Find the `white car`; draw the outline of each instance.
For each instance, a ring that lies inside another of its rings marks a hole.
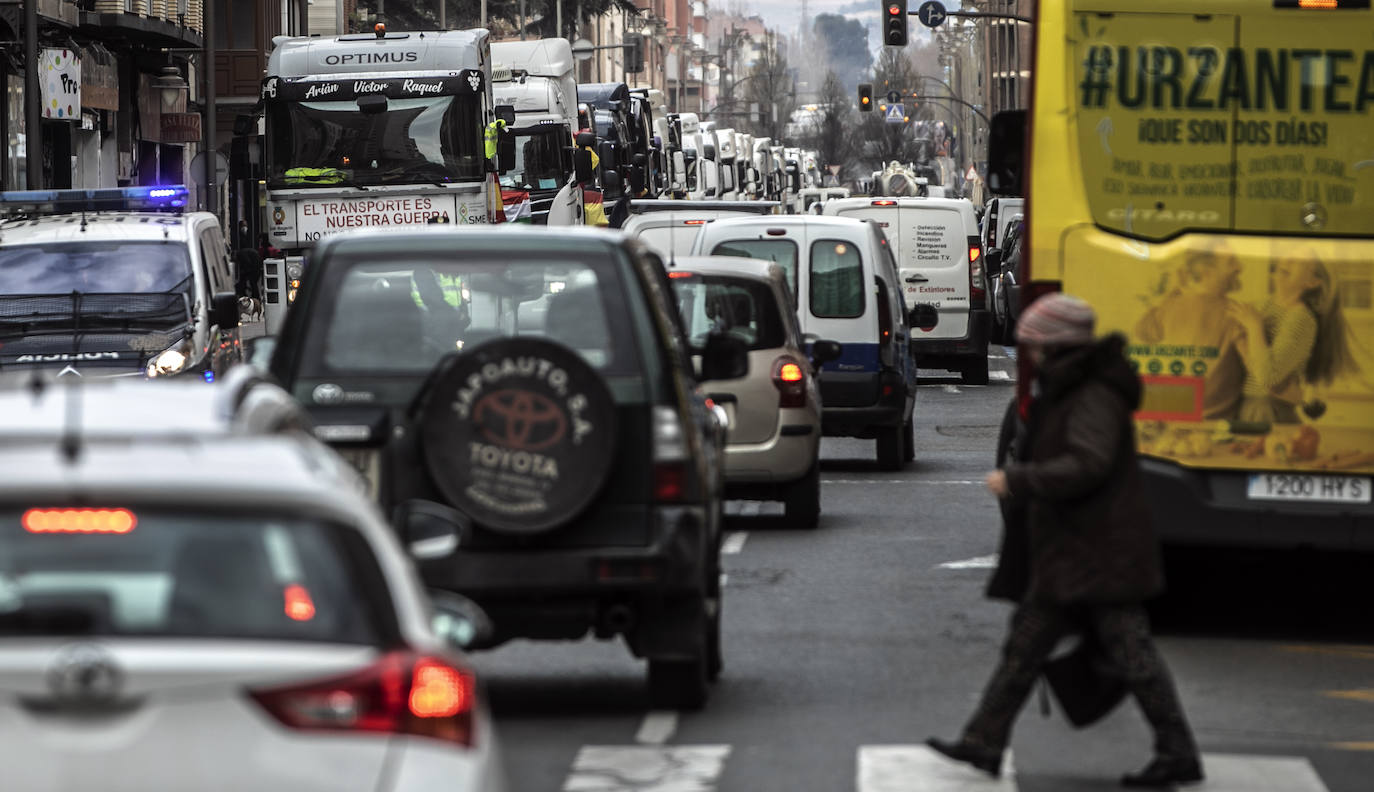
[[[336,455],[302,430],[307,421],[288,395],[239,367],[220,385],[124,382],[51,385],[0,393],[0,736],[3,789],[34,791],[244,789],[256,792],[327,790],[504,789],[496,735],[459,644],[489,629],[482,614],[463,600],[430,602],[396,536],[363,492],[362,479]],[[455,540],[414,521],[416,550]]]

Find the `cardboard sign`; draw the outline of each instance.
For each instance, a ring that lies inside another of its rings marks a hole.
[[[81,76],[80,61],[75,52],[67,49],[43,49],[39,59],[39,79],[42,114],[45,119],[78,120],[81,113]]]

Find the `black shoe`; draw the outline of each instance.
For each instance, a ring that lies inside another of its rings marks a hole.
[[[1123,775],[1121,782],[1122,786],[1138,788],[1167,788],[1182,784],[1188,784],[1202,781],[1204,776],[1199,758],[1195,756],[1189,757],[1176,757],[1156,756],[1147,766],[1137,773]]]
[[[933,737],[927,739],[926,744],[948,758],[971,765],[975,768],[989,774],[995,778],[1000,777],[1000,769],[1002,762],[1002,751],[974,745],[964,741],[949,742]]]

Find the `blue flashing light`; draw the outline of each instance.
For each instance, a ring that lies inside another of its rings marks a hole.
[[[203,378],[205,382],[210,383],[215,382],[215,375],[213,371],[208,369],[203,372]]]
[[[67,214],[85,211],[162,211],[181,212],[189,202],[189,190],[183,185],[170,186],[85,189],[0,191],[0,215],[40,215]]]

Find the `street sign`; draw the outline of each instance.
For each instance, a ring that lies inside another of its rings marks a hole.
[[[580,38],[572,44],[571,49],[576,60],[580,62],[590,59],[594,55],[595,46],[591,41],[585,38]]]
[[[930,28],[934,28],[940,26],[946,19],[947,13],[944,5],[936,0],[926,0],[918,9],[917,15],[922,24]]]
[[[900,103],[902,98],[900,92],[895,90],[891,90],[886,95],[888,105],[891,105]]]
[[[206,170],[205,165],[207,157],[204,151],[194,156],[189,165],[190,175],[195,184],[206,185]],[[222,154],[215,152],[214,157],[214,173],[216,185],[222,185],[226,183],[229,175],[229,160]]]
[[[905,123],[905,113],[903,104],[897,103],[888,106],[885,118],[885,122],[891,124],[900,124]]]

